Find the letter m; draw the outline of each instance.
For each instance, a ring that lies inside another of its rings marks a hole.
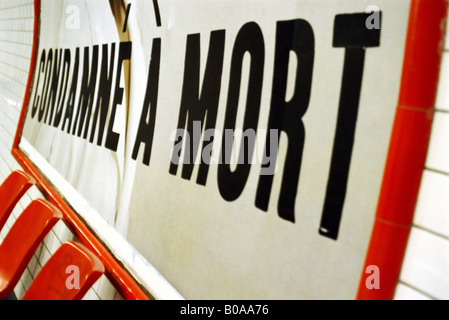
[[[90,120],[95,92],[98,64],[98,44],[93,47],[93,54],[91,66],[89,69],[89,47],[84,47],[84,56],[83,73],[80,93],[78,107],[76,115],[75,122],[72,129],[72,134],[75,135],[77,124],[78,128],[77,136],[80,137],[84,127],[83,139],[86,139],[88,133]],[[90,69],[90,75],[88,74]]]
[[[183,159],[182,179],[191,180],[192,174],[199,147],[202,134],[204,130],[210,129],[214,129],[216,122],[218,105],[221,83],[223,64],[225,34],[224,30],[211,31],[207,60],[200,93],[200,34],[194,34],[188,35],[187,40],[183,83],[180,110],[177,130],[186,128],[186,132],[190,137],[189,141],[189,145],[184,145],[184,148],[190,148],[188,153],[191,159]],[[204,185],[206,184],[209,166],[207,163],[201,162],[198,172],[197,180],[197,184]],[[178,163],[172,162],[169,169],[170,174],[177,175]],[[196,124],[201,123],[201,130],[194,130],[194,121]],[[178,137],[175,146],[179,143],[182,137]]]

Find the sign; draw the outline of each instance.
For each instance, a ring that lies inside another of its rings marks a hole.
[[[373,7],[369,1],[225,1],[130,1],[125,3],[102,1],[84,1],[42,2],[39,47],[31,98],[24,125],[21,147],[28,153],[36,153],[66,182],[151,265],[155,268],[187,299],[325,299],[355,297],[371,232],[399,89],[410,1],[380,1]],[[59,37],[49,37],[55,30],[59,30]]]

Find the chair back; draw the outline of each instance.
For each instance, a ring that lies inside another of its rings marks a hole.
[[[0,186],[0,230],[3,228],[6,222],[17,203],[24,194],[31,186],[35,184],[35,180],[28,174],[22,171],[16,170],[11,173],[4,181]]]
[[[104,272],[104,267],[100,260],[89,250],[84,246],[76,242],[69,241],[63,244],[51,257],[38,274],[25,294],[22,300],[81,300],[86,293]]]
[[[0,245],[0,300],[6,297],[12,292],[41,242],[47,234],[62,217],[62,215],[58,209],[49,202],[40,198],[31,202],[17,219]]]

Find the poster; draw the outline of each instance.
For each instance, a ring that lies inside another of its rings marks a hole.
[[[42,2],[39,48],[33,87],[22,136],[21,147],[34,151],[84,199],[149,265],[153,266],[186,299],[326,299],[355,297],[370,236],[398,96],[410,2],[406,1],[347,1],[302,0],[290,1],[78,1]]]

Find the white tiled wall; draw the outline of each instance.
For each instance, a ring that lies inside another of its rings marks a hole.
[[[414,217],[413,225],[408,243],[400,277],[400,281],[395,291],[395,299],[449,299],[449,32],[446,32],[445,49],[443,55],[434,116],[426,163],[424,170]]]
[[[21,108],[27,80],[29,67],[31,50],[34,12],[33,7],[33,0],[0,0],[0,181],[4,180],[12,171],[21,168],[11,154],[11,149]],[[51,230],[37,250],[15,289],[16,296],[20,299],[26,291],[32,281],[44,264],[63,242],[70,240],[76,240],[65,224],[61,221]],[[115,299],[121,299],[121,297],[106,277],[102,276],[84,298],[93,300],[104,299],[110,300]],[[33,186],[22,198],[14,210],[6,225],[0,232],[0,242],[4,239],[15,220],[26,206],[34,199],[43,197],[39,190]]]

